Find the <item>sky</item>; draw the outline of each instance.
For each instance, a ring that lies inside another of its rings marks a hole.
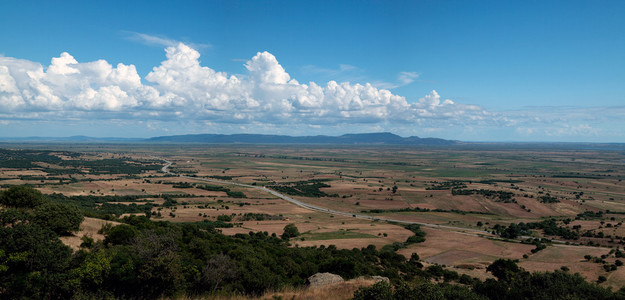
[[[403,136],[434,137],[467,141],[625,142],[625,1],[184,1],[5,1],[0,4],[0,137],[46,136],[139,137],[207,133],[249,133],[302,135],[338,135],[346,133],[391,132]]]

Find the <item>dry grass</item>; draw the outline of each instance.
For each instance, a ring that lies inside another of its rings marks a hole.
[[[539,271],[541,272],[559,270],[561,266],[565,266],[569,268],[571,273],[579,273],[589,281],[595,281],[599,275],[606,275],[601,264],[591,262],[584,260],[584,255],[588,254],[597,257],[608,253],[610,249],[606,248],[560,245],[553,245],[535,254],[530,255],[528,259],[522,259],[518,265],[531,272]],[[617,278],[612,278],[615,282]]]
[[[355,291],[359,288],[369,286],[375,283],[375,281],[371,279],[365,279],[359,278],[340,283],[328,285],[320,287],[307,287],[295,288],[291,287],[278,291],[268,292],[259,297],[254,297],[241,295],[223,296],[206,296],[194,298],[186,297],[177,298],[180,300],[185,299],[192,299],[237,300],[254,300],[277,299],[310,300],[333,300],[352,299]]]
[[[105,220],[86,217],[80,227],[80,231],[76,232],[74,235],[60,237],[61,241],[68,246],[75,250],[80,249],[80,245],[82,242],[81,238],[86,235],[92,238],[96,241],[104,240],[105,236],[98,233],[103,224],[110,223],[114,226],[118,225],[121,223],[110,221],[105,221]]]
[[[441,264],[449,266],[466,265],[471,265],[477,268],[482,268],[488,265],[498,258],[504,258],[517,259],[522,258],[523,254],[529,253],[534,246],[522,244],[505,242],[454,232],[429,228],[422,228],[427,234],[425,242],[418,244],[412,245],[407,248],[397,251],[408,258],[415,251],[425,262]]]

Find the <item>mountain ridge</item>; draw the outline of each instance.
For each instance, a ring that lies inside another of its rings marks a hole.
[[[437,138],[423,138],[416,136],[404,137],[388,132],[375,132],[373,133],[355,133],[345,134],[338,136],[319,135],[309,136],[298,136],[263,134],[249,134],[245,133],[235,134],[195,134],[160,136],[145,138],[94,137],[80,135],[65,137],[39,137],[35,136],[25,137],[0,137],[0,142],[40,142],[44,143],[53,142],[90,143],[144,143],[151,144],[178,143],[201,144],[342,144],[347,145],[351,144],[376,145],[450,145],[459,144],[459,141],[448,140]]]
[[[389,132],[379,132],[375,133],[368,133],[346,134],[338,136],[329,136],[325,135],[307,136],[272,135],[260,134],[232,134],[228,135],[220,134],[196,134],[165,136],[153,137],[145,140],[145,142],[162,143],[203,143],[226,144],[236,143],[247,144],[254,144],[258,143],[265,144],[377,144],[400,145],[448,145],[457,144],[458,141],[447,140],[438,138],[421,138],[417,136],[402,137]]]

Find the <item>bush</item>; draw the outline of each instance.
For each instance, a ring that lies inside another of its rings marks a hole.
[[[522,272],[522,269],[517,265],[515,261],[508,259],[498,259],[488,266],[486,270],[490,272],[497,278],[501,281],[510,282],[513,280],[516,275]]]
[[[425,241],[425,239],[426,233],[419,228],[421,227],[417,224],[409,224],[411,225],[406,225],[405,228],[413,232],[414,234],[415,235],[409,237],[406,241],[405,244],[407,245],[417,243],[421,243]]]
[[[390,300],[394,299],[392,290],[390,284],[384,281],[381,281],[369,287],[362,287],[357,290],[354,294],[354,300]]]
[[[245,194],[243,192],[237,191],[226,191],[227,195],[232,198],[247,198]]]
[[[297,227],[293,224],[289,224],[284,227],[284,231],[281,237],[284,239],[288,239],[290,238],[299,236],[300,234]]]
[[[46,203],[37,207],[34,212],[33,222],[49,229],[60,235],[67,235],[74,231],[78,231],[80,225],[84,219],[83,215],[77,207],[70,205],[59,203],[49,202],[51,203]]]
[[[108,234],[104,240],[105,244],[122,245],[129,245],[136,236],[136,231],[132,226],[123,224],[116,226],[109,229]]]
[[[0,210],[0,227],[2,227],[10,224],[13,225],[17,223],[24,222],[28,220],[32,217],[30,213],[26,211],[19,209],[11,208]]]
[[[7,270],[0,273],[0,299],[70,299],[71,290],[68,286],[68,277],[64,275],[69,266],[72,252],[70,248],[62,243],[56,234],[50,230],[36,225],[17,224],[13,227],[0,227],[0,252],[4,252],[8,260],[6,264]]]
[[[473,283],[473,279],[468,275],[466,274],[462,274],[459,278],[458,282],[462,284],[469,285],[471,285]]]
[[[83,248],[92,248],[95,242],[95,240],[91,237],[87,235],[84,235],[81,239],[82,243],[81,241],[80,247]]]
[[[232,215],[219,215],[217,218],[218,221],[224,222],[228,222],[232,221]]]
[[[44,203],[45,199],[44,195],[39,191],[31,187],[27,186],[14,186],[0,193],[0,204],[10,207],[29,208],[33,208]]]

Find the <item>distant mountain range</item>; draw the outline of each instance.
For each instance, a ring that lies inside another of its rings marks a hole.
[[[422,138],[415,136],[407,137],[403,137],[387,132],[382,133],[345,134],[340,136],[327,136],[323,135],[311,136],[264,135],[262,134],[233,134],[229,135],[217,134],[197,134],[154,137],[145,139],[135,138],[98,138],[83,136],[61,137],[35,137],[13,138],[0,138],[1,142],[52,142],[105,143],[195,143],[222,144],[340,144],[344,145],[351,144],[370,144],[393,145],[452,145],[460,142],[436,138]]]
[[[297,136],[275,135],[249,134],[234,134],[230,135],[210,134],[183,135],[155,137],[146,140],[146,142],[159,143],[203,143],[226,144],[236,143],[247,144],[377,144],[400,145],[446,145],[455,144],[458,142],[435,138],[422,138],[415,136],[405,138],[394,134],[385,132],[386,133],[380,133],[347,134],[339,136],[327,136],[323,135],[313,136]]]
[[[65,142],[88,143],[105,143],[109,142],[114,143],[122,143],[143,142],[147,140],[144,138],[128,138],[106,137],[94,137],[82,136],[60,137],[38,137],[0,137],[0,142],[40,142],[44,143],[49,142]]]

